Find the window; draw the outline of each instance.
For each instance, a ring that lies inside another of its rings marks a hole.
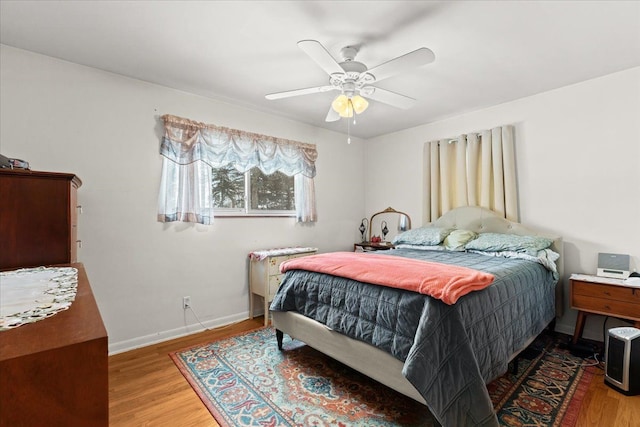
[[[162,158],[162,171],[158,201],[158,222],[184,221],[209,225],[213,223],[215,215],[250,215],[295,216],[297,222],[313,222],[317,221],[314,178],[316,174],[315,162],[318,154],[315,145],[207,124],[169,115],[163,115],[164,131],[160,147]]]
[[[238,171],[231,165],[218,168],[212,168],[212,188],[215,211],[219,215],[255,214],[260,215],[295,215],[295,204],[294,177],[277,171],[269,175],[264,174],[259,168],[255,167],[244,173]]]

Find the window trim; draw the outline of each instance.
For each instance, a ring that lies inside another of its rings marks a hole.
[[[262,213],[253,213],[231,212],[224,212],[218,211],[214,209],[215,214],[217,218],[276,218],[296,218],[296,212],[290,213],[268,213],[270,214]]]

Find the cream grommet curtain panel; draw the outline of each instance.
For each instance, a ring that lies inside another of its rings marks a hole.
[[[428,142],[424,146],[424,172],[425,191],[424,222],[431,222],[454,208],[462,206],[481,206],[502,214],[507,219],[518,222],[518,211],[513,126],[503,126],[480,132],[461,135],[454,139],[446,139]]]
[[[266,176],[276,171],[294,177],[296,216],[298,222],[313,222],[317,220],[314,179],[316,172],[315,162],[318,154],[315,145],[206,124],[170,115],[163,115],[164,133],[160,148],[163,162],[158,204],[158,221],[163,222],[179,221],[212,224],[214,219],[214,205],[212,187],[212,169],[229,165],[233,165],[239,172],[246,172],[257,166]]]

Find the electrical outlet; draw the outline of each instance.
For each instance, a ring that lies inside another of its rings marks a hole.
[[[183,299],[183,309],[185,310],[191,308],[191,301],[190,296],[184,296]]]

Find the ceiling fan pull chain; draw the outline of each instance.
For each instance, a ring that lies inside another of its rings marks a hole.
[[[350,144],[351,144],[350,131],[350,121],[351,120],[347,119],[348,132],[348,136],[347,143]]]
[[[353,116],[353,123],[355,126],[356,122],[356,116],[357,112],[355,110],[352,99],[350,97],[349,102],[349,107],[351,111],[351,115]]]

